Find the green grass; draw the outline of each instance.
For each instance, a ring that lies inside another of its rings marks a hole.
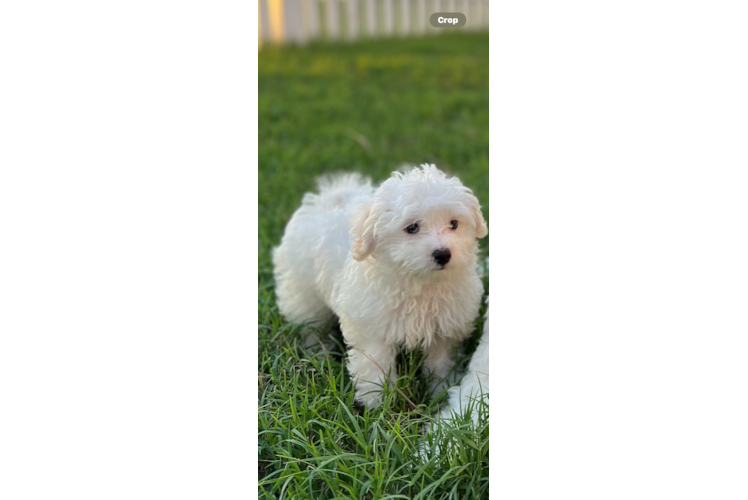
[[[444,395],[430,398],[426,390],[428,383],[418,372],[423,357],[417,352],[400,355],[397,389],[386,388],[382,407],[370,411],[354,404],[352,384],[345,370],[342,344],[336,353],[308,355],[298,347],[299,327],[284,322],[275,302],[270,251],[279,241],[286,223],[306,192],[314,189],[314,178],[323,173],[356,170],[382,181],[403,162],[436,164],[474,190],[488,218],[488,34],[455,34],[429,38],[290,48],[265,47],[259,56],[259,375],[259,498],[488,498],[488,425],[473,428],[464,421],[433,436],[443,449],[449,440],[453,451],[425,460],[416,456],[427,424],[444,402]],[[477,342],[477,331],[464,348],[468,355]],[[487,238],[480,242],[487,255]]]

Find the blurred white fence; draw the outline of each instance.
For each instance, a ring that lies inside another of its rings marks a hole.
[[[355,40],[361,38],[432,35],[455,30],[488,30],[488,0],[259,0],[259,20],[260,46],[267,43],[292,43],[301,44],[315,40]],[[466,26],[459,28],[433,28],[429,21],[430,15],[436,13],[463,13],[467,20]]]
[[[719,1],[715,0],[662,0],[650,2],[626,0],[335,0],[257,0],[257,49],[268,43],[294,43],[301,44],[314,40],[356,40],[360,38],[435,35],[451,29],[541,28],[545,29],[574,28],[581,29],[596,28],[679,28],[742,29],[748,26],[748,0]],[[428,19],[435,12],[462,12],[468,20],[463,28],[433,28]]]

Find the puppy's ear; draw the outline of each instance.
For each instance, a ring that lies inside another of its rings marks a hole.
[[[475,224],[476,232],[476,238],[483,238],[488,235],[488,230],[482,213],[480,205],[476,197],[473,196],[472,199],[471,207]]]
[[[376,221],[371,205],[365,204],[358,207],[356,214],[352,219],[351,234],[355,239],[351,247],[351,251],[353,258],[357,261],[361,261],[367,258],[374,250],[376,246],[376,240],[374,232],[374,228]]]

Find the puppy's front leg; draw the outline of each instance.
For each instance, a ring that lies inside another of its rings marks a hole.
[[[454,367],[454,362],[452,354],[453,348],[459,341],[455,339],[437,336],[429,346],[423,349],[427,357],[424,363],[424,368],[431,373],[432,379],[430,384],[431,394],[436,394],[448,386],[449,382],[446,378],[450,371]]]
[[[385,374],[389,375],[390,381],[394,384],[397,378],[395,361],[397,352],[397,346],[359,339],[348,352],[348,370],[355,384],[355,399],[368,407],[375,407],[381,402],[383,385],[385,381]]]

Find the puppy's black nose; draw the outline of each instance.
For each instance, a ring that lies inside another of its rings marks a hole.
[[[448,248],[439,249],[434,251],[432,255],[437,264],[444,266],[450,261],[451,256],[451,252]]]

